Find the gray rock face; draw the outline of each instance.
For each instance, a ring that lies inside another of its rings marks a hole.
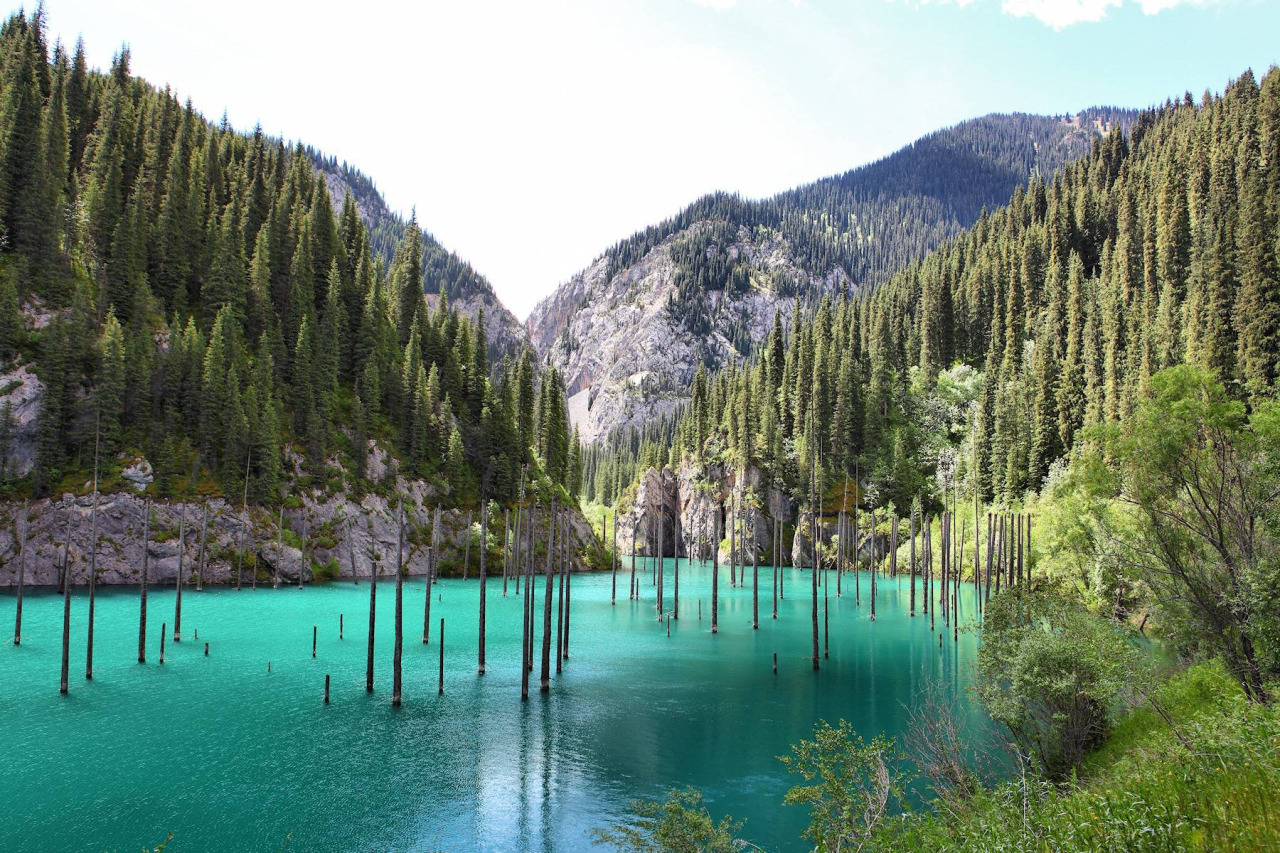
[[[155,480],[152,467],[146,458],[140,457],[124,467],[120,476],[126,481],[138,492],[143,492]]]
[[[31,472],[36,458],[37,422],[44,386],[33,371],[26,365],[20,365],[0,374],[0,406],[8,405],[10,416],[13,420],[13,435],[7,458],[2,461],[10,475],[25,476]]]
[[[790,500],[776,488],[764,484],[759,469],[751,468],[744,472],[712,465],[698,470],[685,466],[677,474],[665,467],[661,472],[651,468],[641,476],[634,505],[619,518],[619,548],[625,553],[652,555],[659,551],[657,517],[664,516],[661,554],[666,557],[678,555],[698,560],[711,560],[712,548],[717,548],[722,562],[729,562],[729,525],[734,524],[737,561],[741,564],[751,563],[753,550],[758,560],[768,560],[772,554],[774,519],[789,520],[793,514]]]
[[[795,297],[783,295],[779,282],[804,282],[809,287],[832,292],[850,283],[842,270],[817,280],[799,267],[790,246],[779,234],[766,228],[742,229],[727,250],[731,257],[748,261],[754,272],[750,289],[744,293],[713,291],[704,294],[714,321],[709,335],[694,334],[669,310],[668,301],[678,299],[676,263],[672,256],[672,244],[694,230],[711,226],[700,222],[655,247],[634,265],[610,275],[610,257],[605,254],[535,307],[526,324],[529,338],[545,361],[555,366],[565,379],[572,423],[579,428],[583,441],[592,441],[618,426],[636,425],[670,412],[685,400],[699,364],[714,368],[745,357],[726,335],[742,328],[755,344],[763,340],[771,328],[775,310],[789,324]]]
[[[246,516],[221,498],[208,500],[208,525],[202,581],[214,584],[234,583],[243,547],[242,583],[249,585],[255,566],[259,583],[296,583],[300,571],[304,582],[327,578],[343,580],[394,575],[398,534],[397,503],[372,493],[357,504],[344,495],[323,498],[307,493],[298,508],[285,510],[285,528],[291,532],[279,548],[279,513],[251,506]],[[57,585],[70,522],[67,568],[73,585],[86,584],[94,547],[98,584],[137,584],[141,577],[146,499],[129,492],[98,496],[97,543],[92,536],[93,496],[71,496],[33,502],[23,519],[21,503],[0,503],[0,587],[18,584],[20,536],[26,530],[25,584]],[[147,568],[149,584],[174,584],[180,569],[185,582],[194,582],[199,565],[203,503],[152,503]],[[406,517],[404,558],[407,575],[426,574],[431,543],[432,492],[423,482],[401,482]],[[464,510],[441,510],[439,553],[444,574],[459,574],[468,534]],[[580,555],[595,543],[594,533],[580,513],[573,511],[569,527],[574,571],[587,569]],[[488,565],[491,574],[502,573],[502,513],[490,517]],[[479,570],[478,512],[473,514],[475,541],[470,553],[472,578]],[[289,540],[306,529],[306,558]],[[179,522],[185,513],[186,520],[180,555]]]
[[[809,567],[813,565],[812,529],[812,516],[807,510],[800,514],[792,542],[791,555],[792,565]],[[856,535],[856,547],[848,556],[860,565],[869,567],[875,560],[883,558],[887,552],[887,544],[882,536],[871,530],[859,529]],[[840,531],[838,521],[823,519],[818,523],[819,534],[823,547],[824,563],[833,564],[834,554],[831,548],[831,544]],[[854,532],[849,530],[851,537]]]

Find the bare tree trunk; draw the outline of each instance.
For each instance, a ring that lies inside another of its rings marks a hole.
[[[138,663],[145,663],[146,659],[145,646],[146,641],[147,591],[149,552],[149,538],[150,506],[149,497],[144,502],[144,532],[142,562],[140,582],[140,614],[138,652]]]
[[[545,573],[544,610],[540,688],[543,693],[550,690],[550,664],[553,599],[553,569],[556,520],[556,505],[553,497],[549,521],[548,552]]]
[[[202,591],[202,583],[206,562],[207,529],[208,515],[208,503],[206,499],[204,504],[202,518],[202,524],[198,565],[196,577],[196,587],[197,591]]]
[[[28,503],[25,499],[19,520],[21,524],[19,547],[19,560],[15,623],[14,646],[20,645],[21,639],[23,599],[23,594],[25,575],[25,558],[28,520]]]
[[[638,515],[637,519],[633,522],[631,546],[631,572],[629,598],[633,600],[636,598],[637,587],[636,572],[636,540],[638,532]]]
[[[510,558],[510,509],[504,509],[503,563],[502,567],[503,589],[503,597],[507,597],[508,591],[508,577]]]
[[[753,575],[752,620],[752,626],[755,631],[759,629],[759,601],[758,552],[756,546],[755,514],[753,513],[751,525],[751,548]]]
[[[485,645],[487,576],[486,569],[486,548],[488,515],[488,502],[482,502],[481,525],[480,566],[479,586],[478,667],[478,675],[485,675]],[[505,591],[506,565],[505,538],[507,531],[504,522],[504,593]]]
[[[779,578],[779,568],[781,548],[781,521],[774,518],[773,557],[773,595],[772,618],[776,620],[778,616]]]
[[[366,692],[372,692],[374,684],[374,662],[375,640],[376,607],[377,571],[376,555],[374,543],[372,521],[366,515],[366,522],[369,535],[370,585],[369,615],[367,645],[366,678]]]
[[[711,545],[713,560],[711,607],[711,633],[718,633],[718,592],[719,570],[718,548],[721,537],[720,528],[720,517],[723,510],[723,505],[717,505],[713,512],[713,540]]]
[[[393,707],[401,706],[402,690],[403,617],[404,516],[403,499],[401,497],[398,508],[398,524],[395,601],[395,630],[393,652],[393,685],[391,703]]]
[[[273,589],[278,589],[280,577],[280,564],[283,560],[283,541],[284,519],[284,505],[282,501],[280,508],[278,527],[277,544],[277,556],[273,566]]]
[[[69,513],[67,530],[62,563],[64,605],[60,693],[64,695],[68,693],[69,683],[69,657],[71,602],[71,585],[69,577],[69,547],[71,535],[73,515]]]
[[[557,612],[555,657],[556,661],[556,675],[560,674],[562,670],[562,662],[564,634],[565,580],[566,552],[565,520],[562,518],[559,525],[559,546],[556,563],[557,571]]]
[[[532,584],[530,567],[531,563],[531,548],[526,548],[524,552],[524,563],[520,568],[525,577],[524,594],[522,605],[523,626],[522,631],[521,690],[521,700],[527,700],[529,693],[529,675],[531,667],[531,646],[530,642],[531,630]],[[535,525],[535,517],[531,507],[527,524],[530,536]]]
[[[910,551],[909,555],[910,565],[910,584],[909,607],[909,616],[913,618],[916,614],[916,562],[917,558],[916,545],[916,510],[913,502],[911,510],[909,523],[910,543]]]
[[[615,508],[613,519],[613,532],[611,562],[611,605],[616,605],[616,592],[618,563],[617,540],[617,511]]]
[[[673,586],[672,617],[678,620],[679,616],[679,566],[682,529],[679,508],[680,504],[677,490],[676,509],[674,523],[675,527],[673,549],[674,553],[673,562]]]
[[[185,553],[185,503],[180,503],[180,524],[178,554],[178,565],[175,583],[176,588],[175,607],[175,625],[173,639],[174,643],[180,642],[181,612],[181,602]]]
[[[93,495],[93,505],[91,513],[90,565],[89,570],[89,597],[86,666],[85,676],[87,680],[92,680],[93,674],[93,666],[95,611],[96,575],[97,530],[98,495],[95,476],[95,489]]]

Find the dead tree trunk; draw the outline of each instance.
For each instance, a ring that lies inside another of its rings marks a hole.
[[[756,546],[755,514],[753,513],[751,524],[751,550],[753,574],[752,617],[752,626],[755,631],[759,629],[759,601],[758,552]]]
[[[676,510],[674,521],[675,527],[673,541],[673,586],[672,617],[678,620],[679,616],[679,566],[682,529],[679,510],[679,500],[677,491]]]
[[[202,591],[202,583],[206,562],[207,529],[208,517],[208,503],[206,500],[203,508],[200,546],[196,579],[196,587],[197,591]]]
[[[556,661],[556,674],[559,675],[562,671],[562,663],[564,632],[565,584],[566,550],[565,522],[563,518],[559,525],[559,545],[556,563],[557,573],[557,612],[555,657]]]
[[[71,585],[69,577],[69,546],[71,535],[71,517],[69,513],[67,531],[63,557],[63,589],[64,603],[60,693],[64,695],[68,693],[69,671],[70,620],[71,612]]]
[[[438,522],[438,509],[432,515],[433,521],[431,545],[428,555],[424,600],[424,615],[422,639],[423,644],[429,644],[429,629],[431,622],[431,600],[433,583],[439,551],[439,538],[440,530]]]
[[[550,690],[550,663],[553,598],[553,569],[556,520],[556,507],[554,497],[548,519],[549,526],[547,562],[545,572],[544,610],[540,688],[543,693]]]
[[[633,522],[631,546],[631,572],[629,598],[633,601],[636,597],[636,542],[638,531],[638,518]]]
[[[96,487],[96,472],[95,475],[95,488],[93,496],[93,506],[91,512],[90,564],[89,571],[89,597],[86,665],[85,676],[87,680],[91,680],[93,676],[93,666],[96,584],[97,523],[98,495]]]
[[[486,561],[486,548],[488,515],[488,503],[484,501],[482,505],[481,524],[480,570],[479,580],[478,675],[485,675],[486,588],[487,584]],[[504,522],[504,593],[505,589],[506,566],[505,537],[508,531]]]
[[[399,502],[396,570],[395,607],[395,630],[393,652],[393,680],[391,704],[394,708],[401,706],[402,690],[403,615],[403,573],[404,520],[403,497]]]
[[[180,629],[182,584],[185,554],[185,502],[180,507],[180,524],[178,554],[178,567],[175,582],[176,589],[175,606],[175,624],[173,642],[180,642]]]
[[[377,570],[376,555],[374,548],[374,543],[372,521],[366,516],[366,522],[369,535],[370,583],[369,617],[367,643],[366,678],[366,692],[372,692],[374,685],[374,662],[375,640],[376,609]]]
[[[721,537],[720,525],[721,515],[723,511],[723,504],[715,506],[713,513],[713,540],[711,546],[713,561],[711,606],[711,633],[718,633],[718,589],[719,571],[718,548]]]
[[[510,509],[504,509],[503,561],[503,597],[506,597],[508,593],[508,578],[510,559]]]
[[[772,619],[778,619],[779,577],[779,567],[781,548],[781,523],[778,519],[774,519],[773,551],[772,555],[773,585],[772,614]]]
[[[917,557],[916,546],[916,512],[914,504],[911,509],[909,525],[910,541],[909,557],[910,565],[909,617],[914,617],[916,608],[916,561]]]
[[[140,612],[138,654],[138,663],[145,663],[146,659],[145,645],[146,641],[147,599],[147,591],[149,552],[149,537],[150,507],[149,498],[144,501],[144,533],[142,563],[140,582]]]
[[[19,545],[19,559],[15,622],[14,645],[20,645],[21,639],[23,599],[23,593],[25,577],[25,565],[27,530],[28,502],[24,501],[23,507],[19,519],[21,526]]]
[[[531,548],[526,548],[523,553],[523,564],[520,568],[521,573],[525,575],[524,594],[522,605],[523,626],[522,633],[521,688],[521,700],[527,700],[529,692],[529,675],[531,668],[531,645],[530,641],[531,631],[532,585],[531,569]],[[535,518],[531,507],[529,515],[528,530],[531,535],[534,525]]]
[[[284,519],[284,505],[282,501],[279,515],[277,545],[277,553],[273,568],[273,589],[278,589],[280,577],[280,564],[283,560],[283,541]]]
[[[615,508],[613,520],[613,532],[611,562],[611,605],[616,605],[616,592],[618,563],[617,542],[617,512]]]

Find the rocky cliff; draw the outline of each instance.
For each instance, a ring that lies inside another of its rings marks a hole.
[[[95,548],[98,584],[134,584],[140,580],[147,509],[149,505],[148,578],[152,584],[174,583],[181,563],[184,581],[195,582],[199,570],[202,530],[206,531],[203,582],[219,584],[235,583],[238,566],[247,585],[256,571],[258,583],[296,583],[300,571],[304,581],[394,575],[398,532],[396,500],[372,493],[357,501],[347,494],[323,495],[316,491],[293,490],[291,507],[284,510],[284,533],[281,537],[279,510],[251,507],[242,515],[240,506],[216,497],[205,502],[151,502],[131,490],[97,497],[97,539],[93,535],[93,495],[65,495],[28,504],[24,517],[22,503],[0,503],[0,587],[17,585],[20,562],[26,585],[57,585],[65,552],[71,583],[86,584]],[[469,538],[469,573],[473,578],[479,571],[480,512],[446,508],[440,512],[439,567],[443,576],[460,576]],[[434,495],[422,481],[400,481],[393,493],[404,495],[406,520],[405,563],[408,575],[423,575],[428,568]],[[599,545],[586,519],[575,510],[568,514],[573,570],[587,570],[586,555]],[[493,513],[488,532],[487,569],[492,574],[502,573],[503,516]],[[26,557],[20,561],[19,545],[25,534]]]
[[[735,470],[716,465],[696,467],[685,465],[677,473],[665,466],[661,471],[650,467],[639,479],[634,500],[618,516],[618,546],[621,553],[710,560],[714,546],[723,565],[730,561],[730,525],[733,529],[734,556],[739,565],[751,564],[753,556],[763,564],[771,563],[774,547],[775,520],[782,522],[782,556],[786,564],[809,567],[813,562],[810,512],[799,512],[791,498],[773,485],[763,483],[759,469]],[[865,566],[885,553],[884,535],[868,530],[858,530],[856,559]],[[836,517],[819,517],[820,536],[824,546],[840,533]]]

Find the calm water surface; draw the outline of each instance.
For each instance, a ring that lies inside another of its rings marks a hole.
[[[174,837],[166,851],[575,850],[591,848],[590,831],[622,813],[630,800],[688,784],[703,789],[712,812],[746,820],[743,835],[768,850],[801,850],[805,810],[780,804],[791,780],[776,759],[821,719],[851,721],[865,735],[902,733],[902,705],[932,680],[962,692],[978,640],[971,634],[939,644],[925,617],[908,618],[906,580],[880,580],[876,622],[870,622],[865,574],[859,607],[847,576],[842,599],[830,574],[830,657],[812,672],[809,579],[806,572],[784,569],[786,597],[771,620],[772,569],[761,569],[761,628],[751,630],[751,587],[731,589],[721,570],[719,634],[710,634],[710,566],[681,564],[681,618],[667,630],[655,620],[655,591],[646,573],[639,603],[626,599],[627,577],[619,573],[620,600],[611,607],[608,574],[574,578],[569,661],[547,695],[536,692],[523,704],[519,692],[521,603],[513,594],[503,598],[501,577],[488,581],[487,675],[476,675],[478,583],[444,580],[433,587],[431,642],[422,645],[424,582],[405,583],[404,706],[389,707],[395,584],[383,580],[378,587],[375,692],[364,691],[369,586],[337,582],[305,588],[183,590],[183,643],[167,641],[165,666],[157,665],[161,622],[173,622],[174,590],[153,588],[149,593],[148,664],[137,664],[137,589],[98,590],[93,681],[84,679],[87,591],[73,590],[71,694],[59,696],[62,599],[48,590],[26,592],[22,645],[0,644],[0,717],[3,721],[6,790],[0,808],[0,851],[129,851]],[[440,616],[446,623],[445,694],[436,695]],[[11,589],[0,595],[0,631],[9,636],[16,601]],[[973,612],[972,591],[965,588],[960,609],[966,620]],[[331,705],[322,705],[325,673],[332,677]],[[311,658],[312,625],[320,631],[316,659]],[[345,614],[345,640],[338,636],[339,614]]]

